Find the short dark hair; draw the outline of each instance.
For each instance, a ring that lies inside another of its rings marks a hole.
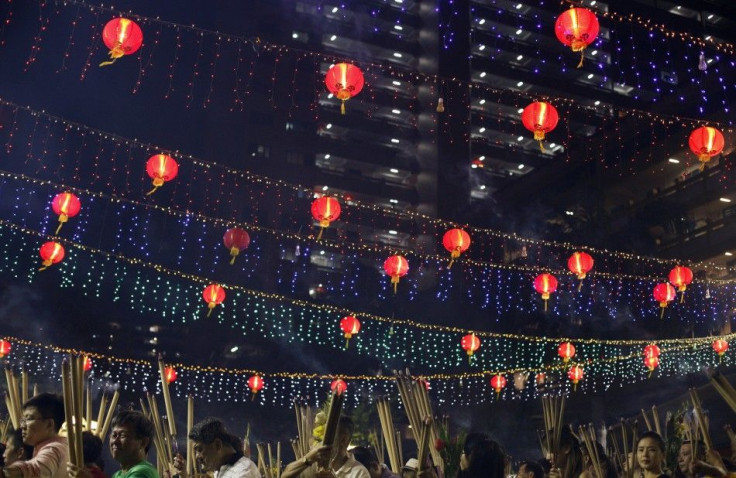
[[[239,438],[228,431],[222,421],[214,417],[208,417],[193,426],[188,436],[188,438],[196,442],[207,444],[211,444],[214,440],[219,439],[224,443],[229,445],[237,451],[242,453],[242,443]]]
[[[541,465],[535,462],[531,461],[522,461],[519,466],[519,470],[523,466],[525,467],[527,472],[532,472],[534,478],[544,478],[545,473]]]
[[[666,452],[666,446],[665,442],[661,436],[654,431],[648,431],[641,434],[637,442],[637,449],[639,444],[642,440],[646,438],[650,438],[654,440],[657,444],[662,452]]]
[[[153,437],[154,429],[153,424],[142,412],[135,410],[122,410],[112,419],[111,427],[113,428],[126,425],[130,425],[133,429],[138,439],[148,438],[149,442],[144,451],[147,453],[153,441]]]
[[[84,463],[96,463],[102,452],[103,444],[101,438],[89,431],[84,431],[82,436],[83,458]]]
[[[64,403],[62,397],[58,395],[50,393],[41,393],[27,400],[23,405],[23,410],[32,407],[36,408],[44,419],[50,418],[54,420],[54,429],[57,434],[65,420]]]
[[[351,451],[355,459],[363,465],[364,467],[368,468],[374,465],[379,465],[378,459],[375,453],[372,448],[365,446],[355,446]]]
[[[31,459],[33,455],[34,447],[29,445],[24,444],[22,435],[22,431],[19,427],[18,429],[13,429],[8,435],[8,439],[7,444],[12,443],[13,447],[17,450],[23,449],[23,455],[22,460],[26,461],[27,460]]]

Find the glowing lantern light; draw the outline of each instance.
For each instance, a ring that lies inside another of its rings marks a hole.
[[[83,369],[86,373],[87,372],[91,370],[93,366],[93,362],[92,361],[88,356],[84,356],[83,361]]]
[[[496,393],[496,397],[498,398],[502,389],[506,386],[507,382],[506,378],[502,374],[497,374],[491,378],[490,383],[492,387]]]
[[[687,267],[683,266],[675,266],[670,272],[668,277],[669,281],[673,286],[677,287],[679,292],[682,292],[681,299],[681,303],[684,302],[684,293],[686,290],[688,285],[692,282],[693,278],[693,274],[691,269]]]
[[[534,283],[534,287],[541,296],[544,301],[544,307],[545,313],[547,310],[547,302],[550,296],[550,294],[555,292],[557,288],[558,283],[556,278],[551,274],[547,273],[543,273],[536,277]]]
[[[580,61],[576,68],[582,67],[584,56],[584,49],[589,45],[594,42],[599,32],[599,23],[595,14],[590,10],[583,8],[570,8],[558,17],[555,24],[555,33],[559,41],[565,45],[570,46],[572,51],[576,52],[580,51],[581,55]]]
[[[689,147],[698,157],[701,164],[701,170],[703,170],[707,162],[714,156],[720,153],[725,145],[724,135],[717,129],[712,127],[703,126],[694,130],[689,137]]]
[[[538,386],[539,385],[543,385],[545,382],[546,378],[546,374],[542,372],[535,374],[535,380]]]
[[[111,20],[104,26],[102,34],[103,42],[109,50],[111,60],[100,63],[99,67],[113,64],[118,58],[135,53],[141,47],[143,40],[143,36],[141,28],[133,21],[123,17]]]
[[[469,234],[464,230],[455,228],[447,231],[443,237],[443,245],[447,251],[451,253],[451,260],[448,266],[448,270],[452,266],[453,262],[464,252],[469,248],[471,242]]]
[[[263,388],[264,384],[263,380],[259,375],[254,375],[249,378],[247,383],[252,393],[251,401],[253,401],[257,393]]]
[[[408,273],[409,267],[408,262],[402,255],[393,255],[386,259],[383,266],[385,273],[391,277],[391,282],[394,287],[394,292],[396,295],[399,280]]]
[[[311,212],[314,219],[318,221],[321,229],[316,240],[321,240],[323,229],[329,227],[330,223],[338,219],[341,212],[341,207],[337,199],[331,197],[323,196],[313,201],[311,205]]]
[[[204,289],[203,294],[203,298],[208,304],[209,310],[207,316],[208,318],[211,314],[212,310],[218,305],[220,305],[224,301],[226,296],[225,289],[221,286],[217,284],[210,284]]]
[[[584,376],[584,372],[582,366],[575,365],[569,369],[568,373],[568,377],[572,382],[574,386],[574,390],[576,390],[578,382],[582,380]]]
[[[647,357],[657,357],[660,355],[660,351],[659,347],[655,344],[648,344],[644,349],[644,356]]]
[[[0,340],[0,358],[3,358],[10,353],[11,349],[11,343],[3,339],[4,340]]]
[[[475,334],[471,332],[470,334],[464,336],[461,340],[461,346],[466,352],[468,356],[468,360],[470,364],[473,355],[478,349],[480,346],[480,340]]]
[[[588,254],[584,252],[574,252],[568,260],[568,268],[572,273],[576,275],[580,282],[577,290],[580,291],[582,287],[582,281],[586,276],[589,271],[593,268],[594,262],[593,258]]]
[[[56,195],[52,201],[52,208],[55,214],[59,216],[58,220],[59,224],[55,232],[57,236],[63,224],[67,222],[68,218],[76,216],[79,213],[81,206],[80,202],[77,196],[70,192],[64,192]]]
[[[328,90],[340,100],[342,101],[341,108],[341,114],[345,114],[345,101],[357,95],[362,89],[364,85],[364,77],[362,71],[355,65],[344,63],[338,63],[330,68],[325,77],[325,83]]]
[[[564,363],[567,363],[574,356],[576,351],[574,345],[568,342],[562,342],[558,348],[558,355],[562,358]]]
[[[729,345],[727,341],[722,339],[718,339],[713,342],[712,346],[714,350],[719,356],[719,364],[721,361],[723,356],[729,348]]]
[[[149,191],[146,195],[150,195],[160,187],[167,181],[174,179],[178,173],[178,164],[171,156],[164,154],[157,154],[150,157],[147,162],[146,169],[147,174],[152,178],[153,189]]]
[[[60,243],[53,241],[48,241],[41,246],[39,253],[43,261],[42,266],[38,271],[43,271],[52,265],[58,263],[63,260],[65,253],[64,247]]]
[[[361,325],[358,319],[352,316],[347,316],[342,319],[340,323],[340,327],[343,332],[346,339],[346,343],[345,347],[348,348],[349,341],[352,335],[356,334],[360,331]]]
[[[347,386],[346,382],[341,379],[336,379],[330,384],[330,389],[338,395],[342,394],[343,393],[347,390]]]
[[[653,295],[654,299],[658,301],[661,307],[661,311],[660,318],[663,318],[664,311],[670,301],[671,302],[676,296],[676,292],[673,286],[668,283],[660,283],[655,286],[653,291]]]
[[[659,365],[659,358],[656,356],[646,356],[648,357],[644,357],[644,364],[649,370],[649,376],[650,378],[653,372]]]
[[[167,366],[164,370],[164,374],[167,384],[169,384],[173,382],[177,379],[178,375],[176,371],[173,367],[169,366]]]
[[[232,265],[240,252],[248,247],[250,243],[250,237],[246,230],[236,227],[234,227],[227,230],[223,237],[223,243],[230,251],[231,259],[230,264]]]
[[[533,102],[524,108],[521,116],[524,127],[534,133],[534,139],[539,142],[540,148],[543,152],[544,150],[542,143],[545,137],[545,133],[552,131],[557,125],[559,117],[556,109],[550,104],[543,102]]]

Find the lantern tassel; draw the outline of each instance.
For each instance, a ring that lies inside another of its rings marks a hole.
[[[450,269],[452,266],[454,262],[454,257],[451,257],[451,259],[447,267],[447,269]]]
[[[256,394],[254,391],[251,396],[251,402],[253,402],[255,398]]]
[[[577,290],[579,292],[581,292],[583,285],[583,280],[580,280],[579,283]]]
[[[496,399],[499,400],[500,396],[500,389],[496,389]]]
[[[459,258],[460,254],[460,252],[459,248],[457,248],[451,252],[451,260],[447,267],[449,270],[452,266],[455,260],[455,259]]]
[[[43,271],[47,269],[51,264],[47,264],[45,260],[43,264],[38,270],[39,271]]]
[[[719,355],[719,364],[723,363],[722,362],[723,353],[722,355],[722,353],[720,354]]]
[[[663,316],[665,308],[664,306],[661,306],[661,310],[660,319],[663,319]]]
[[[341,114],[344,115],[346,114],[345,100],[342,100],[341,107]]]
[[[547,299],[544,299],[544,312],[546,313],[548,309],[547,303]]]
[[[155,185],[154,185],[153,189],[152,189],[146,193],[147,196],[152,194],[157,190],[159,186]]]
[[[583,66],[584,58],[584,49],[581,49],[580,52],[580,60],[577,66],[577,68],[581,68]]]
[[[684,290],[681,295],[680,303],[682,304],[684,303],[684,299],[685,295]]]
[[[55,235],[58,235],[63,225],[63,223],[60,219],[59,222],[59,223],[57,228],[55,232]]]
[[[236,247],[232,247],[230,250],[231,259],[230,261],[230,265],[234,265],[235,260],[239,253],[239,249]]]
[[[393,284],[394,288],[394,294],[398,293],[397,292],[397,288],[399,280],[399,276],[392,276],[391,283]]]
[[[651,378],[652,374],[654,370],[654,368],[650,368],[649,371],[648,378]]]
[[[574,382],[573,385],[574,385],[573,387],[574,393],[577,389],[577,382]]]
[[[472,359],[473,355],[474,354],[470,353],[468,355],[468,362],[470,366],[472,363]]]
[[[121,45],[117,45],[117,46],[110,50],[109,53],[111,60],[105,61],[99,64],[100,67],[105,66],[112,65],[119,58],[125,55]]]
[[[216,305],[214,302],[213,302],[208,305],[209,309],[208,314],[207,312],[207,317],[210,317],[212,312],[214,309]]]
[[[348,349],[349,347],[349,342],[350,338],[348,336],[346,339],[345,349]]]
[[[324,229],[324,227],[320,227],[320,229],[317,237],[316,240],[321,240]]]

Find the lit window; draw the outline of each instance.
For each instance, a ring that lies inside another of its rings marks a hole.
[[[485,99],[481,99],[479,102],[480,105],[484,105],[486,102],[486,100]]]
[[[333,35],[330,37],[330,41],[335,41],[337,37],[335,36],[337,35]]]
[[[399,139],[393,138],[391,140],[392,143],[397,144],[399,143]]]
[[[525,168],[525,165],[523,164],[519,164],[518,167],[519,171],[520,170]]]
[[[518,136],[517,141],[519,141],[519,142],[523,140],[524,138],[524,136]]]
[[[333,7],[332,12],[333,13],[337,13],[338,9],[338,7]]]
[[[523,59],[523,55],[518,55],[516,59],[518,60],[516,61],[521,61]]]
[[[481,127],[479,130],[480,133],[484,133],[486,130],[486,128],[485,127]]]
[[[388,233],[392,235],[396,235],[399,233],[395,230],[389,230]]]
[[[392,112],[394,114],[400,114],[400,110],[396,109],[393,109]]]
[[[670,158],[669,157],[668,162],[675,164],[679,164],[680,161],[678,159],[674,158]]]
[[[524,32],[523,31],[522,29],[518,29],[516,32],[516,35],[520,35]]]
[[[393,55],[394,57],[398,58],[402,58],[402,54],[398,52],[394,52]]]
[[[404,28],[400,25],[394,25],[394,29],[398,31],[402,31],[403,29]]]
[[[392,80],[392,84],[395,86],[399,86],[402,84],[398,81],[394,80],[393,82]]]
[[[594,103],[595,107],[596,106],[600,105],[600,101],[598,100],[597,99]]]
[[[587,77],[588,79],[592,79],[594,76],[593,72],[592,74],[591,72]]]
[[[481,72],[480,75],[481,78],[484,78],[485,77],[487,73],[485,72]]]
[[[479,48],[480,51],[482,51],[486,48],[485,45],[480,45]]]
[[[327,129],[331,129],[332,125],[333,124],[329,123],[325,126],[326,128]]]
[[[395,174],[399,173],[399,170],[395,168],[391,168],[390,171],[391,173]]]
[[[524,83],[523,81],[519,81],[517,84],[517,87],[521,87],[525,84]]]

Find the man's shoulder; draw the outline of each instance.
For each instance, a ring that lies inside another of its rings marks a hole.
[[[143,461],[131,467],[125,475],[119,470],[114,474],[112,478],[120,478],[124,476],[127,478],[159,478],[159,475],[156,469],[149,461]]]

